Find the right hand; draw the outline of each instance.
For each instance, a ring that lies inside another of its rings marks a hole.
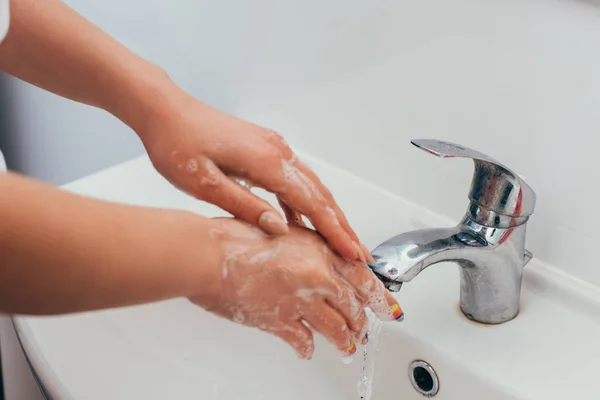
[[[280,135],[270,130],[227,114],[203,103],[183,91],[166,78],[159,86],[156,107],[149,111],[135,103],[127,105],[132,109],[139,109],[139,114],[129,123],[140,137],[156,169],[176,187],[197,198],[211,203],[230,213],[237,218],[259,227],[269,234],[280,235],[287,234],[288,228],[282,217],[274,207],[234,181],[231,176],[243,179],[276,195],[287,207],[308,218],[317,231],[327,239],[333,249],[346,258],[364,261],[368,254],[331,193],[314,172],[298,158]]]
[[[398,314],[399,306],[371,271],[359,262],[343,260],[330,249],[324,239],[313,231],[292,226],[288,235],[278,237],[268,236],[259,229],[239,220],[223,218],[214,220],[216,228],[211,232],[222,251],[222,266],[214,272],[212,289],[190,298],[192,302],[209,311],[238,323],[254,327],[278,336],[289,344],[302,359],[310,359],[315,348],[311,328],[323,335],[344,354],[353,354],[356,350],[356,341],[361,342],[366,335],[367,323],[364,307],[369,306],[381,319],[392,320],[394,313]]]

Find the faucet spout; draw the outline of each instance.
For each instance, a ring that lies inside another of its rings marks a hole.
[[[384,283],[390,291],[399,291],[403,282],[409,282],[428,266],[443,262],[453,262],[458,264],[461,280],[461,289],[460,302],[462,311],[467,317],[476,321],[491,324],[503,323],[514,318],[518,313],[523,266],[531,259],[531,254],[524,249],[525,224],[509,228],[491,228],[478,223],[465,216],[459,224],[452,228],[445,228],[418,230],[401,234],[386,241],[373,250],[372,254],[376,264],[370,266],[373,271]]]
[[[458,227],[419,230],[400,234],[386,241],[377,247],[372,253],[376,265],[369,265],[374,273],[390,282],[409,282],[430,265],[445,261],[455,261],[459,263],[468,263],[466,251],[471,245],[478,246],[485,246],[475,236]]]

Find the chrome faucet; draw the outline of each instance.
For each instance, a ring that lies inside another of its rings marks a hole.
[[[459,265],[460,277],[460,306],[463,313],[474,321],[490,324],[499,324],[511,320],[518,315],[523,267],[531,260],[532,254],[525,249],[526,224],[535,207],[536,195],[529,185],[518,175],[500,163],[481,153],[456,144],[435,140],[413,140],[411,144],[441,158],[456,157],[470,158],[474,160],[474,173],[469,196],[470,202],[466,214],[457,226],[448,228],[418,230],[401,234],[382,243],[372,253],[375,263],[371,268],[390,291],[399,291],[402,283],[410,281],[428,266],[445,261],[455,262]]]

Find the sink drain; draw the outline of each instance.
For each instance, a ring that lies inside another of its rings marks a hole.
[[[431,398],[437,394],[439,390],[439,381],[435,370],[427,362],[420,360],[414,360],[409,366],[408,373],[411,383],[415,390],[423,396]]]

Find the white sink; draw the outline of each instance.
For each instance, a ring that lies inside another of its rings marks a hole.
[[[351,365],[345,365],[331,347],[319,339],[314,361],[300,361],[282,341],[258,331],[240,326],[213,316],[183,300],[173,300],[139,307],[50,318],[16,317],[15,325],[26,353],[43,386],[53,399],[117,399],[330,400],[359,399],[357,384],[362,375],[362,348]],[[439,377],[439,391],[434,400],[542,400],[592,398],[597,391],[595,379],[600,367],[600,291],[576,280],[534,260],[527,266],[520,315],[514,320],[498,326],[488,326],[468,321],[458,308],[459,285],[458,266],[442,264],[431,267],[401,289],[397,296],[406,314],[404,323],[385,323],[379,336],[378,351],[371,350],[368,357],[376,357],[372,400],[424,399],[411,385],[407,368],[413,360],[423,360],[431,365]],[[363,240],[371,247],[398,233],[426,226],[449,225],[453,223],[323,164],[312,162],[313,166],[333,191]],[[155,173],[147,160],[143,157],[70,185],[68,189],[96,197],[130,203],[190,209],[206,215],[223,215],[214,208],[191,199],[176,191]]]

